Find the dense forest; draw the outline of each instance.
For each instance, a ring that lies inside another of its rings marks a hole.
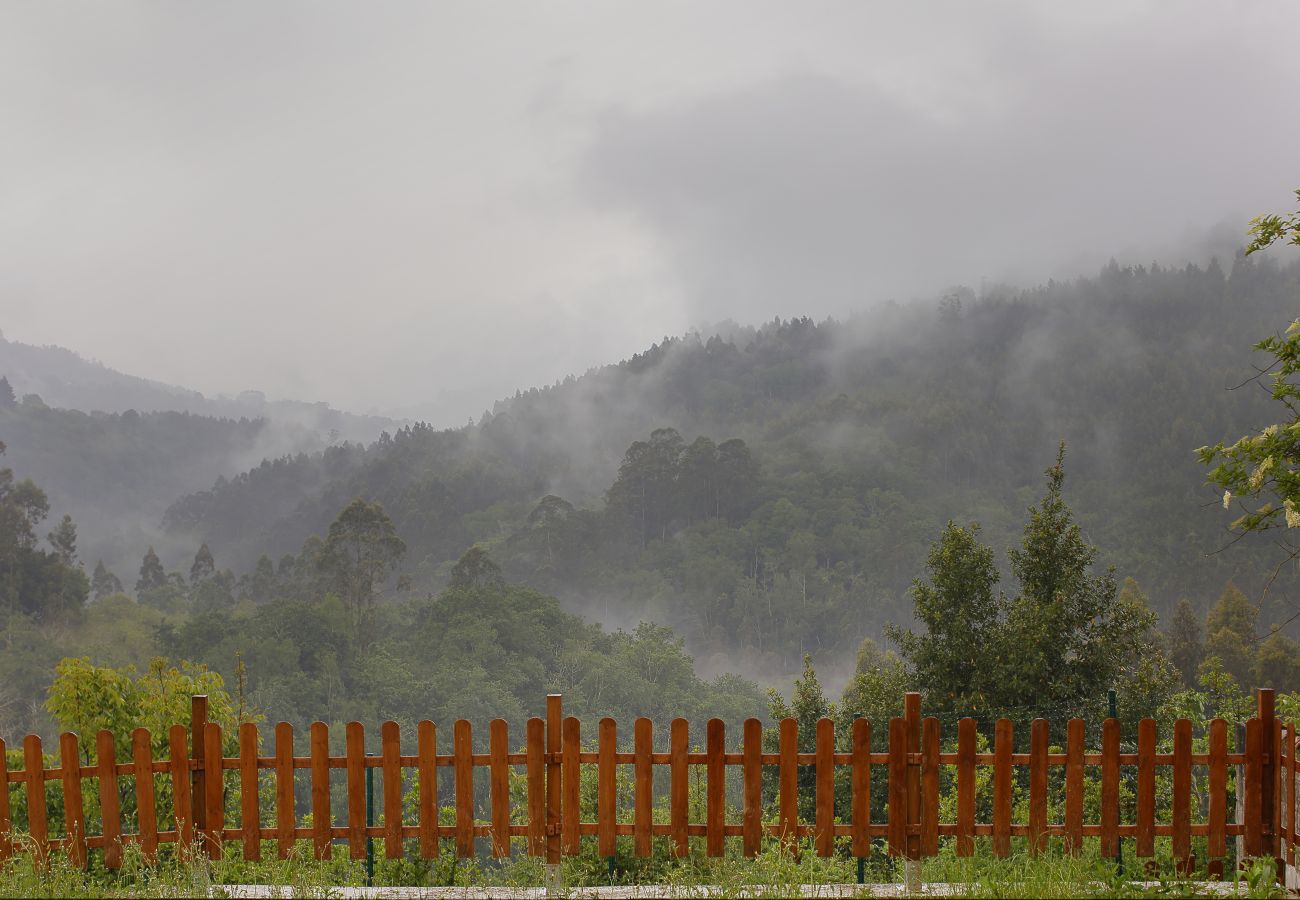
[[[417,590],[437,590],[466,546],[487,547],[510,578],[554,594],[567,609],[615,626],[651,619],[677,629],[710,672],[742,665],[749,674],[795,673],[805,650],[848,666],[859,641],[911,616],[907,588],[924,562],[925,548],[949,519],[979,521],[993,546],[1008,546],[1059,439],[1070,445],[1071,501],[1105,562],[1139,583],[1159,613],[1168,617],[1183,597],[1202,616],[1229,580],[1256,595],[1274,561],[1265,547],[1238,544],[1230,554],[1215,553],[1231,538],[1193,450],[1267,422],[1268,396],[1252,387],[1227,391],[1253,374],[1250,344],[1289,320],[1300,267],[1238,258],[1230,267],[1108,267],[1096,277],[1029,290],[952,291],[937,303],[902,306],[844,322],[799,319],[668,340],[623,363],[502,401],[475,426],[452,430],[409,426],[367,447],[353,444],[306,456],[274,460],[172,505],[166,519],[170,533],[208,544],[238,568],[250,568],[261,554],[295,553],[355,495],[380,501],[411,549],[402,568]],[[1262,621],[1280,620],[1282,609],[1265,606]]]
[[[1260,645],[1257,631],[1284,619],[1288,570],[1261,606],[1255,602],[1277,558],[1264,541],[1229,543],[1228,520],[1193,449],[1248,432],[1275,416],[1265,392],[1233,388],[1253,373],[1249,346],[1290,319],[1300,268],[1240,257],[1229,267],[1108,267],[1095,277],[1023,291],[954,289],[935,302],[890,307],[845,322],[796,319],[665,340],[627,361],[499,402],[480,422],[452,430],[407,424],[369,444],[350,442],[275,457],[171,502],[126,561],[80,553],[94,528],[69,516],[55,487],[131,522],[175,485],[177,459],[195,467],[256,448],[265,420],[218,420],[177,412],[102,414],[60,409],[0,389],[0,427],[10,447],[6,502],[28,527],[7,543],[6,569],[51,587],[5,595],[0,711],[4,733],[49,726],[42,695],[59,658],[88,655],[93,665],[148,670],[155,656],[206,664],[221,672],[241,705],[287,721],[502,715],[513,720],[537,711],[545,690],[562,690],[578,715],[687,715],[706,710],[734,721],[768,706],[758,684],[785,686],[795,676],[848,684],[841,709],[876,714],[908,684],[973,683],[973,660],[938,663],[925,641],[942,630],[934,609],[987,609],[988,648],[1017,646],[1034,593],[1034,554],[1066,554],[1077,571],[1078,620],[1048,625],[1079,636],[1078,656],[1107,646],[1083,692],[1050,699],[1059,708],[1087,712],[1104,684],[1124,680],[1130,707],[1148,711],[1200,677],[1201,663],[1245,686],[1270,673],[1291,683],[1295,645],[1281,633]],[[1019,709],[1043,694],[1033,676],[1010,680],[991,659],[975,704]],[[958,548],[988,595],[943,594],[945,548]],[[1034,543],[1046,516],[1070,546]],[[56,527],[40,550],[37,527],[52,510]]]

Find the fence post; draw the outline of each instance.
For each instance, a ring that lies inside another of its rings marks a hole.
[[[190,747],[191,769],[191,803],[190,808],[193,819],[191,832],[197,840],[207,827],[207,811],[206,782],[204,764],[204,734],[208,719],[208,699],[206,695],[194,695],[191,699]]]
[[[1246,766],[1238,763],[1235,767],[1235,789],[1234,822],[1238,824],[1245,824],[1245,799],[1246,787],[1245,780]],[[1235,837],[1236,857],[1236,867],[1239,871],[1246,856],[1246,834],[1239,834]],[[1235,725],[1235,752],[1240,753],[1245,752],[1246,740],[1246,725],[1238,721]]]
[[[558,694],[548,694],[546,700],[546,868],[546,891],[548,895],[558,894],[562,887],[560,883],[561,828],[561,764],[560,760],[562,744],[562,696]]]
[[[1264,759],[1260,769],[1262,781],[1260,793],[1261,797],[1261,823],[1262,849],[1265,855],[1274,860],[1277,877],[1284,882],[1285,876],[1285,863],[1279,851],[1278,838],[1278,824],[1280,809],[1279,783],[1280,769],[1280,744],[1275,714],[1275,690],[1271,688],[1260,688],[1257,692],[1257,712],[1261,729],[1261,749]]]
[[[909,833],[914,825],[919,833],[907,835],[904,869],[906,890],[911,893],[919,893],[921,888],[920,877],[921,839],[919,832],[921,821],[920,766],[914,755],[921,752],[921,696],[919,692],[906,692],[904,700],[904,716],[906,723],[907,781],[906,821]]]

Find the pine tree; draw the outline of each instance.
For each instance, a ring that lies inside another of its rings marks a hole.
[[[139,573],[140,577],[135,586],[137,594],[141,592],[158,588],[165,586],[167,582],[167,575],[153,547],[149,546],[142,562]]]
[[[1233,583],[1229,582],[1207,616],[1205,631],[1205,657],[1217,657],[1223,669],[1233,676],[1243,688],[1254,684],[1255,651],[1253,646],[1259,611]]]
[[[17,405],[17,401],[15,393],[6,377],[0,377],[0,408],[12,408]]]
[[[68,566],[73,565],[76,555],[77,529],[70,515],[65,514],[57,527],[48,534],[47,538],[60,562]]]
[[[215,575],[215,563],[214,558],[207,544],[203,543],[197,552],[190,570],[190,583],[195,586]]]
[[[106,568],[101,558],[97,563],[93,572],[92,581],[92,587],[94,598],[99,601],[110,595],[123,592],[123,586],[119,578]]]
[[[1195,685],[1197,673],[1205,652],[1201,626],[1188,600],[1184,598],[1178,604],[1168,631],[1169,652],[1171,660],[1180,673],[1184,684],[1190,687]]]

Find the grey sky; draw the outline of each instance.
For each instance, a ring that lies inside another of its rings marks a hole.
[[[1251,213],[1285,207],[1300,181],[1300,120],[1293,74],[1300,5],[1271,3],[503,3],[5,3],[0,13],[0,326],[10,339],[65,345],[126,371],[217,393],[252,389],[363,410],[413,408],[453,425],[505,394],[630,354],[666,334],[717,320],[836,314],[963,284],[1088,273],[1107,257],[1172,259],[1205,246],[1216,227],[1234,237]]]

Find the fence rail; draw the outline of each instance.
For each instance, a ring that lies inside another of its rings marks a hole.
[[[857,719],[838,745],[835,724],[828,718],[817,722],[814,752],[800,752],[797,721],[778,722],[776,752],[764,749],[761,722],[745,720],[739,752],[727,752],[724,722],[708,720],[703,752],[691,750],[686,719],[671,720],[666,751],[654,747],[654,723],[641,717],[632,726],[632,752],[618,750],[619,730],[612,718],[599,721],[594,750],[584,749],[580,720],[563,716],[560,695],[547,697],[547,716],[527,720],[522,751],[513,751],[506,721],[489,723],[487,753],[475,753],[471,723],[458,719],[451,728],[450,753],[439,753],[440,730],[429,720],[417,723],[415,747],[403,746],[396,722],[380,725],[380,754],[366,754],[363,725],[346,724],[343,756],[330,755],[329,728],[318,722],[309,727],[304,755],[297,755],[294,729],[286,723],[275,725],[273,754],[260,755],[260,733],[253,723],[238,727],[238,756],[224,757],[221,726],[207,721],[206,697],[193,697],[192,724],[168,729],[168,759],[153,759],[152,736],[142,727],[131,734],[131,762],[118,762],[112,733],[103,730],[95,738],[96,763],[84,765],[76,733],[59,737],[59,765],[47,768],[41,738],[31,734],[22,741],[23,767],[0,777],[0,861],[16,852],[11,806],[26,813],[28,839],[41,860],[57,848],[76,865],[86,865],[89,850],[102,850],[106,868],[120,867],[124,845],[136,844],[151,858],[163,843],[195,843],[215,857],[226,842],[239,842],[245,859],[260,860],[264,841],[274,841],[278,857],[287,857],[299,839],[309,840],[317,858],[330,857],[335,841],[345,841],[351,858],[365,857],[368,839],[381,839],[387,858],[402,856],[413,838],[422,857],[438,856],[442,840],[453,840],[458,856],[474,856],[478,839],[488,838],[493,856],[509,856],[518,837],[528,853],[554,862],[580,852],[583,837],[595,837],[600,855],[614,856],[619,836],[630,837],[634,855],[648,856],[655,836],[669,837],[674,854],[685,856],[692,838],[703,838],[706,855],[721,856],[728,838],[740,838],[743,854],[756,855],[765,839],[811,838],[816,855],[832,855],[840,838],[854,857],[870,856],[873,838],[885,838],[889,854],[914,859],[938,853],[940,838],[951,837],[959,857],[974,854],[976,837],[990,837],[994,855],[1009,855],[1013,838],[1024,838],[1030,852],[1040,852],[1054,835],[1073,853],[1094,837],[1101,855],[1115,856],[1120,838],[1133,838],[1138,858],[1154,857],[1157,837],[1169,837],[1173,856],[1184,871],[1193,868],[1191,838],[1205,836],[1209,870],[1221,875],[1229,837],[1240,838],[1239,856],[1273,856],[1279,866],[1296,864],[1297,730],[1274,717],[1272,690],[1259,691],[1257,716],[1244,724],[1244,747],[1229,753],[1227,722],[1210,722],[1206,752],[1193,752],[1192,723],[1178,719],[1172,731],[1172,752],[1158,752],[1157,724],[1148,718],[1138,723],[1136,752],[1122,752],[1118,720],[1102,722],[1099,750],[1086,748],[1083,720],[1066,722],[1064,752],[1051,752],[1048,721],[1037,718],[1029,727],[1028,752],[1016,752],[1014,723],[1004,719],[994,725],[992,752],[979,752],[976,721],[960,720],[954,750],[942,751],[943,730],[937,718],[921,718],[919,694],[905,695],[905,715],[888,722],[888,751],[872,752],[873,723]],[[366,769],[381,771],[383,825],[366,825]],[[704,773],[704,821],[691,821],[688,779],[691,766]],[[63,834],[50,834],[46,783],[62,783]],[[311,825],[299,825],[295,772],[309,771]],[[655,767],[668,770],[667,821],[655,821]],[[595,769],[595,821],[582,821],[582,772]],[[1172,787],[1167,821],[1157,821],[1157,770],[1165,768]],[[413,773],[418,787],[415,823],[403,821],[403,779]],[[764,821],[764,768],[776,767],[775,821]],[[990,821],[976,821],[980,772],[991,772]],[[800,820],[800,770],[812,769],[812,818]],[[1095,820],[1085,821],[1085,775],[1091,770],[1100,787]],[[476,819],[476,770],[486,769],[488,821]],[[265,824],[260,788],[264,771],[272,774],[274,825]],[[123,831],[122,789],[129,780],[135,799],[134,833]],[[941,780],[956,790],[954,820],[940,821]],[[1120,822],[1122,781],[1134,784],[1134,820]],[[344,810],[332,807],[331,772],[345,771]],[[98,824],[85,815],[84,788],[97,780]],[[619,771],[631,767],[631,805],[620,810]],[[1012,823],[1016,783],[1027,797],[1027,822]],[[728,770],[739,770],[740,809],[727,802]],[[884,780],[885,819],[872,820],[872,793]],[[847,808],[836,809],[836,777],[847,770]],[[1229,821],[1229,773],[1234,769],[1239,821]],[[453,771],[451,797],[439,797],[438,769]],[[524,803],[512,801],[511,775],[522,768]],[[161,809],[158,778],[170,779],[170,809]],[[1193,805],[1194,767],[1204,767],[1207,775]],[[438,822],[443,805],[454,808],[453,824]]]

